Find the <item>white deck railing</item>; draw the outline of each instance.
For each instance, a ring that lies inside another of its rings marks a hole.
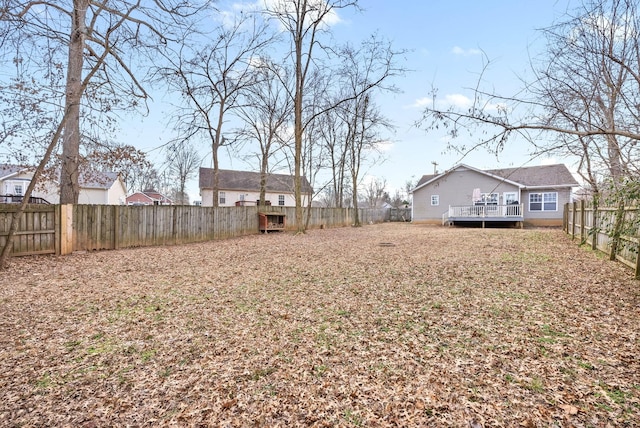
[[[454,206],[449,206],[449,210],[443,214],[443,223],[451,219],[467,219],[472,220],[476,219],[480,220],[488,218],[496,219],[503,219],[507,221],[511,219],[517,221],[522,219],[523,214],[524,204],[512,204],[510,205],[476,205]]]

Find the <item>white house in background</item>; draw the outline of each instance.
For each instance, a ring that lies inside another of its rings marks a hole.
[[[260,195],[260,173],[254,172],[227,170],[219,170],[219,196],[218,206],[256,205]],[[267,178],[265,199],[271,206],[295,207],[294,184],[294,176],[282,174],[268,174]],[[199,175],[199,184],[202,206],[213,206],[213,186],[214,178],[212,168],[200,168]],[[302,176],[302,205],[306,206],[312,195],[313,190],[306,178]]]
[[[463,164],[459,164],[443,173],[423,176],[413,191],[413,207],[412,218],[414,222],[460,224],[472,222],[507,222],[537,226],[555,226],[562,225],[564,204],[571,201],[572,188],[579,185],[565,165],[561,164],[516,168],[481,170]]]
[[[119,174],[112,172],[95,172],[83,174],[79,177],[80,190],[78,204],[102,204],[115,205],[124,204],[126,196],[125,186]],[[4,164],[0,164],[0,203],[19,202],[24,194],[33,176],[33,168]],[[55,204],[59,203],[59,185],[57,181],[50,180],[37,184],[31,196],[37,202]]]

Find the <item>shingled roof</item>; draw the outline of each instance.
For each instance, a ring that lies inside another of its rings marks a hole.
[[[115,172],[110,172],[92,171],[85,174],[80,174],[79,179],[79,186],[86,188],[109,189],[118,178],[119,174]]]
[[[486,172],[521,184],[527,187],[550,186],[570,186],[574,187],[579,185],[573,176],[564,164],[556,164],[552,165],[546,165],[516,168],[511,168],[488,170]]]
[[[260,173],[255,172],[228,170],[219,170],[219,190],[226,190],[249,191],[259,191],[260,187]],[[283,174],[268,174],[266,186],[266,191],[272,193],[280,192],[293,193],[294,189],[294,176]],[[213,168],[200,168],[199,175],[199,185],[200,189],[213,189]],[[313,190],[306,178],[302,176],[302,193],[312,193]]]
[[[115,172],[89,171],[79,175],[79,186],[85,188],[109,189],[118,178],[119,174]],[[0,164],[0,179],[3,179],[9,176],[17,175],[23,172],[35,172],[35,167],[26,167],[8,164]],[[60,173],[56,173],[57,176]]]
[[[462,164],[440,174],[435,174],[423,175],[417,184],[416,189],[421,186],[462,166],[473,169],[479,172],[497,176],[529,188],[534,187],[577,187],[579,184],[564,164],[545,165],[526,167],[485,170],[478,170]]]
[[[2,179],[8,176],[12,175],[17,174],[25,168],[16,165],[4,164],[0,164],[0,179]]]

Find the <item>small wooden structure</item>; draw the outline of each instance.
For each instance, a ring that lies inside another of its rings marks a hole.
[[[269,231],[281,231],[285,229],[286,223],[286,215],[280,212],[258,212],[259,222],[259,230],[264,233],[266,233]]]

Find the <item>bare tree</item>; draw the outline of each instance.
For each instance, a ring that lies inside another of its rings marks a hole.
[[[66,77],[63,87],[52,88],[52,92],[63,93],[64,104],[59,106],[64,113],[60,183],[61,203],[77,203],[79,191],[78,177],[80,164],[81,128],[81,118],[91,113],[106,114],[115,109],[124,108],[134,108],[149,96],[136,73],[139,64],[130,60],[128,48],[134,49],[138,58],[149,52],[161,50],[171,42],[183,39],[184,20],[199,10],[195,3],[178,0],[156,0],[145,2],[129,0],[110,0],[25,1],[16,0],[5,2],[0,14],[3,27],[0,33],[6,35],[2,45],[6,56],[8,49],[20,45],[28,44],[43,51],[44,55],[20,56],[17,61],[28,62],[35,76],[46,78],[52,68],[66,69]]]
[[[353,204],[355,209],[354,222],[357,227],[360,223],[358,212],[358,190],[362,177],[361,170],[367,159],[373,163],[372,154],[379,153],[378,149],[383,140],[381,133],[392,129],[392,125],[381,113],[375,104],[372,98],[376,91],[395,91],[394,87],[385,84],[393,76],[403,71],[395,65],[397,53],[392,50],[390,44],[382,42],[377,36],[372,36],[357,48],[350,46],[345,46],[342,51],[343,65],[341,72],[342,79],[341,86],[342,101],[336,110],[346,129],[345,136],[348,169],[351,181]]]
[[[346,143],[346,135],[344,123],[336,112],[332,110],[328,110],[318,117],[319,127],[318,141],[324,146],[327,154],[327,161],[331,174],[331,178],[330,182],[331,186],[330,195],[332,196],[331,201],[331,206],[343,208],[345,200],[345,190],[348,186],[347,181],[347,169],[348,165],[347,161],[348,147]]]
[[[579,160],[579,172],[596,191],[603,178],[610,178],[615,182],[630,175],[637,175],[640,158],[638,125],[640,113],[638,102],[640,95],[640,21],[637,2],[632,0],[595,0],[586,2],[575,13],[543,31],[547,41],[547,50],[539,61],[532,63],[535,79],[526,83],[525,91],[515,97],[505,97],[480,90],[481,81],[475,90],[473,104],[468,110],[440,109],[436,100],[425,112],[422,123],[430,129],[445,127],[451,137],[456,138],[466,131],[477,136],[478,127],[484,127],[483,137],[470,147],[456,146],[464,152],[480,147],[499,153],[510,138],[518,134],[534,144],[536,155],[547,153],[576,156]]]
[[[247,15],[243,14],[230,26],[220,25],[213,34],[207,45],[194,47],[182,46],[180,50],[166,57],[170,65],[159,70],[157,75],[169,83],[172,89],[179,91],[186,105],[178,107],[175,118],[176,128],[182,140],[187,141],[196,138],[211,144],[214,175],[213,191],[213,205],[218,206],[219,168],[219,149],[224,146],[230,146],[237,138],[229,138],[231,133],[227,131],[226,138],[223,131],[228,114],[241,107],[242,98],[261,76],[256,70],[256,65],[260,65],[260,57],[274,39],[266,25],[261,25]]]
[[[289,37],[291,44],[291,48],[288,58],[294,69],[295,80],[294,88],[289,92],[293,99],[294,117],[294,172],[296,212],[295,216],[299,234],[305,232],[305,226],[303,219],[302,190],[302,162],[303,142],[305,127],[303,112],[305,95],[309,83],[308,78],[316,65],[320,54],[317,50],[322,50],[321,35],[329,31],[328,22],[341,9],[357,6],[357,0],[274,0],[265,12],[270,17],[278,21]]]
[[[382,178],[374,178],[365,185],[364,191],[367,204],[369,208],[379,208],[379,205],[384,201],[385,191],[387,184],[386,179]]]
[[[191,144],[174,142],[167,147],[166,160],[167,170],[174,184],[175,192],[175,197],[174,202],[177,204],[189,204],[189,198],[186,192],[186,182],[190,179],[194,177],[201,163],[201,157]]]
[[[91,144],[85,144],[87,154],[82,157],[82,162],[85,167],[84,170],[95,171],[108,171],[117,172],[122,179],[128,191],[132,190],[138,180],[137,175],[149,170],[153,167],[146,153],[130,145],[117,143],[107,144],[100,141],[96,141]]]
[[[258,150],[255,155],[258,159],[260,175],[260,188],[259,205],[265,205],[266,190],[268,175],[277,165],[277,159],[273,165],[277,153],[282,150],[288,139],[287,127],[292,110],[291,98],[286,94],[285,87],[280,82],[287,82],[289,78],[287,68],[279,67],[275,64],[271,64],[267,67],[260,67],[257,71],[261,76],[245,95],[242,107],[238,109],[238,115],[245,125],[242,134],[247,139],[257,142]]]

